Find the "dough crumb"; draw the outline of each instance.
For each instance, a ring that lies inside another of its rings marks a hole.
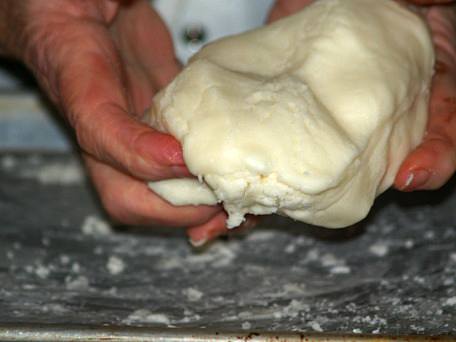
[[[108,270],[111,275],[117,275],[123,272],[124,271],[126,266],[123,260],[115,256],[110,256],[109,258],[106,266]]]
[[[323,330],[318,322],[314,321],[310,322],[309,321],[309,326],[315,331],[319,332],[323,332]]]
[[[93,236],[104,236],[108,235],[112,233],[112,230],[109,224],[105,221],[98,217],[93,215],[88,215],[85,219],[81,227],[83,234]]]
[[[75,162],[66,164],[62,163],[52,163],[23,171],[20,175],[25,178],[34,179],[45,185],[67,185],[67,186],[80,184],[84,178],[84,172],[81,166]]]
[[[49,268],[42,265],[38,265],[36,268],[35,272],[38,277],[42,279],[47,279],[50,273],[50,269]]]
[[[389,251],[389,247],[387,244],[379,242],[377,242],[369,247],[369,251],[373,254],[378,257],[383,257],[387,255]]]
[[[415,243],[414,242],[412,239],[407,239],[404,244],[404,245],[406,249],[410,249],[413,248]]]
[[[72,265],[71,269],[73,273],[79,273],[81,269],[81,267],[79,263],[78,262],[74,262]]]
[[[3,170],[8,171],[12,170],[17,164],[17,161],[15,157],[8,155],[6,155],[2,157],[1,162],[1,166]]]
[[[74,278],[68,275],[65,279],[66,289],[74,291],[80,291],[87,290],[89,287],[89,281],[87,277],[83,276],[78,276]]]
[[[35,265],[37,266],[29,265],[25,266],[25,269],[27,273],[33,273],[37,276],[42,279],[47,279],[51,271],[50,267],[45,266],[41,264]]]
[[[456,304],[456,296],[454,297],[448,298],[444,303],[445,306],[455,306]]]
[[[451,253],[450,256],[450,260],[454,263],[456,263],[456,253]]]
[[[294,299],[284,308],[282,313],[279,313],[280,316],[275,317],[289,317],[293,318],[297,317],[300,313],[309,311],[309,307],[308,305],[297,300]]]
[[[63,254],[61,255],[60,255],[59,259],[61,264],[64,265],[68,265],[70,261],[70,257],[67,255]]]
[[[245,330],[249,330],[253,327],[252,326],[250,322],[246,322],[242,323],[242,329]]]
[[[336,266],[332,268],[331,268],[330,272],[333,274],[347,274],[351,273],[351,271],[350,267],[342,265],[340,266]]]
[[[203,297],[203,293],[200,291],[194,288],[188,288],[184,290],[183,291],[184,295],[186,296],[189,301],[194,302],[198,301]]]
[[[127,318],[123,320],[123,323],[128,324],[140,323],[159,324],[170,325],[170,319],[165,314],[157,313],[153,313],[146,309],[139,309],[130,314]]]

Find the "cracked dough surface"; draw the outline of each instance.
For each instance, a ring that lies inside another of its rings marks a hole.
[[[199,179],[172,180],[150,183],[150,188],[175,205],[222,204],[229,215],[228,227],[239,226],[247,212],[258,215],[276,213],[309,223],[332,228],[347,226],[365,218],[376,196],[391,186],[398,168],[405,157],[422,139],[427,117],[430,84],[433,73],[434,55],[432,43],[427,27],[418,16],[394,2],[386,0],[320,0],[296,14],[261,28],[214,42],[201,50],[169,86],[156,96],[147,120],[153,127],[173,135],[182,143],[185,160],[189,169]]]

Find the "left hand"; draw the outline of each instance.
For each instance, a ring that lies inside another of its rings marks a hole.
[[[23,60],[35,74],[42,88],[57,106],[73,128],[94,185],[107,212],[116,221],[132,225],[152,225],[209,227],[224,226],[225,215],[219,207],[200,206],[174,207],[148,189],[145,181],[191,176],[185,167],[180,144],[172,137],[159,132],[141,123],[139,119],[146,108],[151,105],[152,96],[169,82],[180,71],[180,65],[175,58],[171,38],[163,22],[147,0],[20,0],[0,0],[0,47],[3,53]]]
[[[436,72],[433,81],[429,110],[429,116],[426,133],[421,144],[408,155],[397,174],[394,185],[398,189],[403,191],[430,190],[439,188],[449,180],[456,170],[456,5],[449,5],[456,2],[453,0],[409,0],[408,2],[422,6],[422,12],[431,30],[436,52]],[[270,13],[269,21],[274,21],[286,16],[293,14],[313,2],[313,0],[277,0]]]

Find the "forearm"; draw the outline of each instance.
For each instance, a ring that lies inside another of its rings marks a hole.
[[[25,23],[23,19],[26,0],[0,0],[0,55],[15,57],[20,57],[21,45],[24,25]]]
[[[456,2],[455,0],[407,0],[408,2],[413,3],[419,5],[426,5],[424,6],[431,5],[442,5],[451,4]]]

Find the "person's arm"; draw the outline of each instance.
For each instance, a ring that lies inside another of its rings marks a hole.
[[[404,0],[406,1],[410,3],[411,3],[424,6],[441,5],[451,4],[455,2],[455,0]]]
[[[160,133],[141,123],[140,119],[145,109],[151,105],[153,95],[170,81],[181,69],[175,57],[170,36],[161,19],[145,0],[122,1],[108,0],[0,0],[0,46],[4,54],[19,58],[33,71],[43,89],[60,110],[75,131],[79,145],[93,182],[108,213],[119,222],[135,225],[150,225],[155,224],[175,226],[196,227],[204,232],[225,229],[224,214],[220,207],[174,207],[148,189],[146,181],[191,176],[185,165],[180,144],[172,136]]]

